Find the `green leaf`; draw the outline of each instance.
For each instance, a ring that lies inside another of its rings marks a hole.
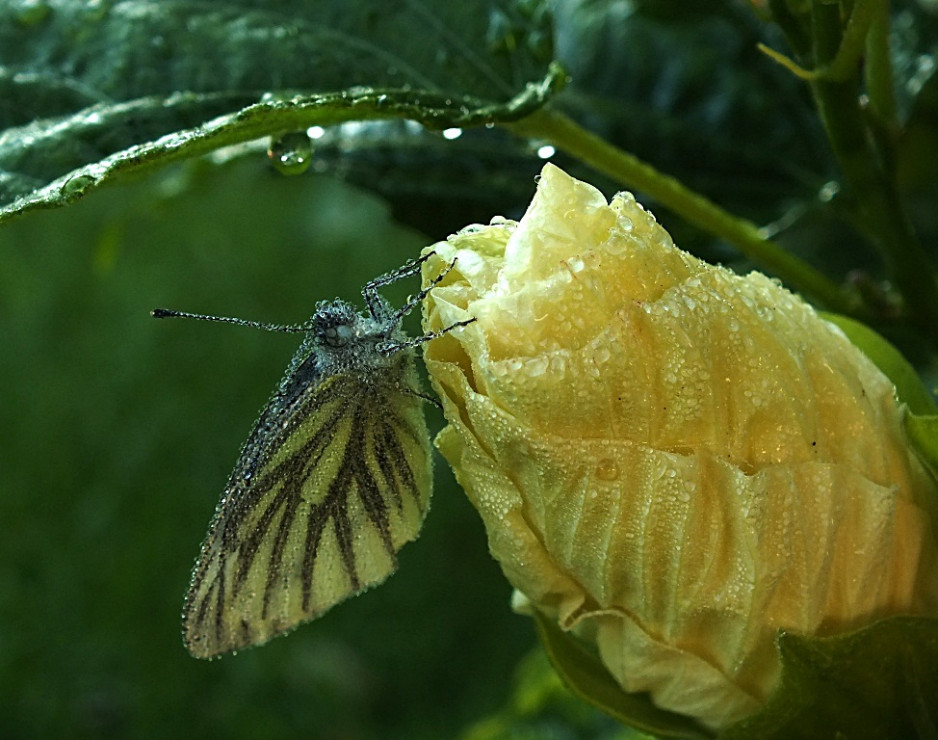
[[[831,313],[821,312],[822,317],[842,330],[850,340],[891,380],[896,387],[899,399],[905,403],[913,413],[925,415],[938,413],[938,406],[912,366],[892,344],[868,326],[848,317]]]
[[[535,610],[534,614],[540,639],[553,666],[572,692],[623,723],[658,737],[673,737],[704,740],[714,736],[689,717],[661,709],[654,705],[647,694],[626,693],[612,677],[596,655],[570,635],[559,629],[555,624]]]
[[[408,118],[433,128],[462,127],[522,117],[543,103],[565,77],[559,67],[551,64],[551,26],[543,3],[532,0],[491,0],[466,4],[435,0],[401,0],[378,3],[361,0],[285,0],[275,5],[257,0],[234,2],[110,2],[13,0],[0,6],[0,127],[0,221],[28,209],[64,205],[121,174],[201,154],[222,146],[352,120]]]
[[[810,638],[782,631],[776,640],[782,660],[782,673],[778,687],[763,710],[721,733],[720,740],[737,740],[783,738],[818,739],[847,738],[851,740],[890,738],[938,738],[938,620],[913,617],[893,617],[854,632],[834,637]]]
[[[542,649],[535,648],[517,664],[514,674],[512,690],[498,710],[476,721],[460,736],[460,740],[539,740],[546,737],[591,740],[648,740],[649,736],[625,727],[615,719],[599,711],[570,692],[551,665]]]
[[[910,440],[918,453],[919,457],[928,468],[934,477],[938,480],[938,415],[925,415],[909,414],[905,421],[905,428]]]

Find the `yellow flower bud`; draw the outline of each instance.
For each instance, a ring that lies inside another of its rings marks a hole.
[[[901,408],[890,381],[836,328],[776,282],[756,272],[743,277],[701,261],[675,247],[666,231],[626,192],[607,202],[598,190],[547,164],[532,203],[520,223],[496,218],[487,226],[471,226],[431,248],[437,253],[426,263],[425,279],[433,278],[455,259],[455,267],[425,301],[425,329],[435,331],[471,317],[477,321],[426,345],[426,364],[449,423],[436,441],[487,527],[490,550],[523,601],[595,646],[604,665],[626,692],[648,692],[658,706],[696,718],[711,729],[721,729],[762,707],[780,676],[774,637],[780,628],[812,635],[837,634],[894,613],[938,615],[938,561],[934,531],[938,490],[904,440]]]

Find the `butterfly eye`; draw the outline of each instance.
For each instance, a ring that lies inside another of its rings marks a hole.
[[[333,347],[340,347],[345,345],[352,337],[353,333],[351,327],[346,324],[340,324],[338,325],[324,327],[320,337],[323,342]]]
[[[324,309],[318,312],[314,317],[312,329],[318,343],[335,348],[345,346],[354,336],[353,326],[357,315],[346,306],[331,304]]]

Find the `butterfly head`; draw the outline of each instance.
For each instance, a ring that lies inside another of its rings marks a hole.
[[[310,331],[315,338],[316,344],[322,347],[338,349],[346,346],[362,334],[363,318],[350,304],[337,300],[331,302],[327,302],[320,305],[310,321]]]
[[[380,317],[371,317],[361,314],[350,304],[340,300],[320,303],[315,313],[305,326],[307,330],[306,351],[301,349],[300,356],[311,352],[315,359],[318,372],[325,376],[339,372],[359,372],[385,369],[392,364],[389,358],[401,349],[396,322]]]

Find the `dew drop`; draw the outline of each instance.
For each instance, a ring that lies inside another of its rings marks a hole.
[[[544,356],[531,357],[526,361],[524,369],[526,374],[530,377],[538,377],[544,375],[548,367],[548,359]]]
[[[555,147],[549,144],[545,144],[538,147],[536,151],[537,157],[541,159],[549,159],[555,155],[556,151]]]
[[[563,377],[566,373],[566,361],[561,355],[556,355],[551,358],[550,365],[551,373],[556,376]]]
[[[96,180],[94,176],[87,174],[80,174],[69,178],[61,187],[61,191],[63,195],[74,195],[81,194],[90,187],[95,184]]]
[[[275,168],[284,175],[299,175],[306,171],[311,164],[313,149],[310,137],[306,131],[289,132],[277,137],[272,137],[267,153],[269,159]]]
[[[608,239],[602,244],[601,249],[607,254],[613,256],[620,256],[625,254],[629,245],[628,239],[625,233],[614,228]]]
[[[603,458],[597,462],[595,474],[598,479],[611,482],[617,480],[619,476],[619,467],[616,461],[611,458]]]
[[[818,193],[818,198],[820,201],[825,203],[830,202],[838,195],[840,188],[839,184],[835,181],[829,181],[822,186]]]

